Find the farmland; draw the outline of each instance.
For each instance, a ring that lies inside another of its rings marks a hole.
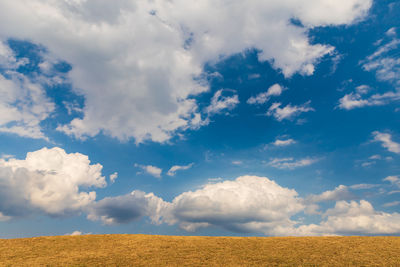
[[[80,236],[41,237],[17,239],[0,239],[0,266],[7,266],[140,266],[201,266],[205,265],[218,266],[274,266],[278,265],[291,266],[347,266],[351,265],[360,266],[400,266],[400,237],[394,237],[194,237],[172,236],[130,235],[86,235]]]

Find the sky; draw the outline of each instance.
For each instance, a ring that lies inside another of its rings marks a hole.
[[[400,235],[400,2],[393,0],[263,0],[240,1],[222,0],[135,0],[2,0],[0,4],[0,238],[92,234],[140,234],[230,236]]]

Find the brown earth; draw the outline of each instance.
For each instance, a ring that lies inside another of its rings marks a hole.
[[[130,235],[88,235],[84,236],[71,236],[43,237],[19,239],[0,239],[0,266],[275,266],[279,265],[286,266],[400,266],[400,237],[194,237],[172,236]]]

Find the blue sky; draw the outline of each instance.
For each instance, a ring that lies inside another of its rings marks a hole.
[[[255,1],[245,3],[222,0],[193,3],[189,1],[97,1],[93,0],[59,1],[34,0],[30,1],[2,1],[0,8],[0,238],[8,238],[44,235],[126,233],[136,234],[274,236],[299,235],[400,235],[400,122],[400,4],[396,1],[349,0],[345,1]]]

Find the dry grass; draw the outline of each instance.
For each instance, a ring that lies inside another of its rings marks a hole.
[[[179,266],[274,266],[278,265],[289,266],[400,266],[400,237],[293,237],[273,238],[251,237],[247,238],[235,237],[191,237],[169,236],[129,235],[88,235],[84,236],[43,237],[22,239],[0,240],[0,266]]]

